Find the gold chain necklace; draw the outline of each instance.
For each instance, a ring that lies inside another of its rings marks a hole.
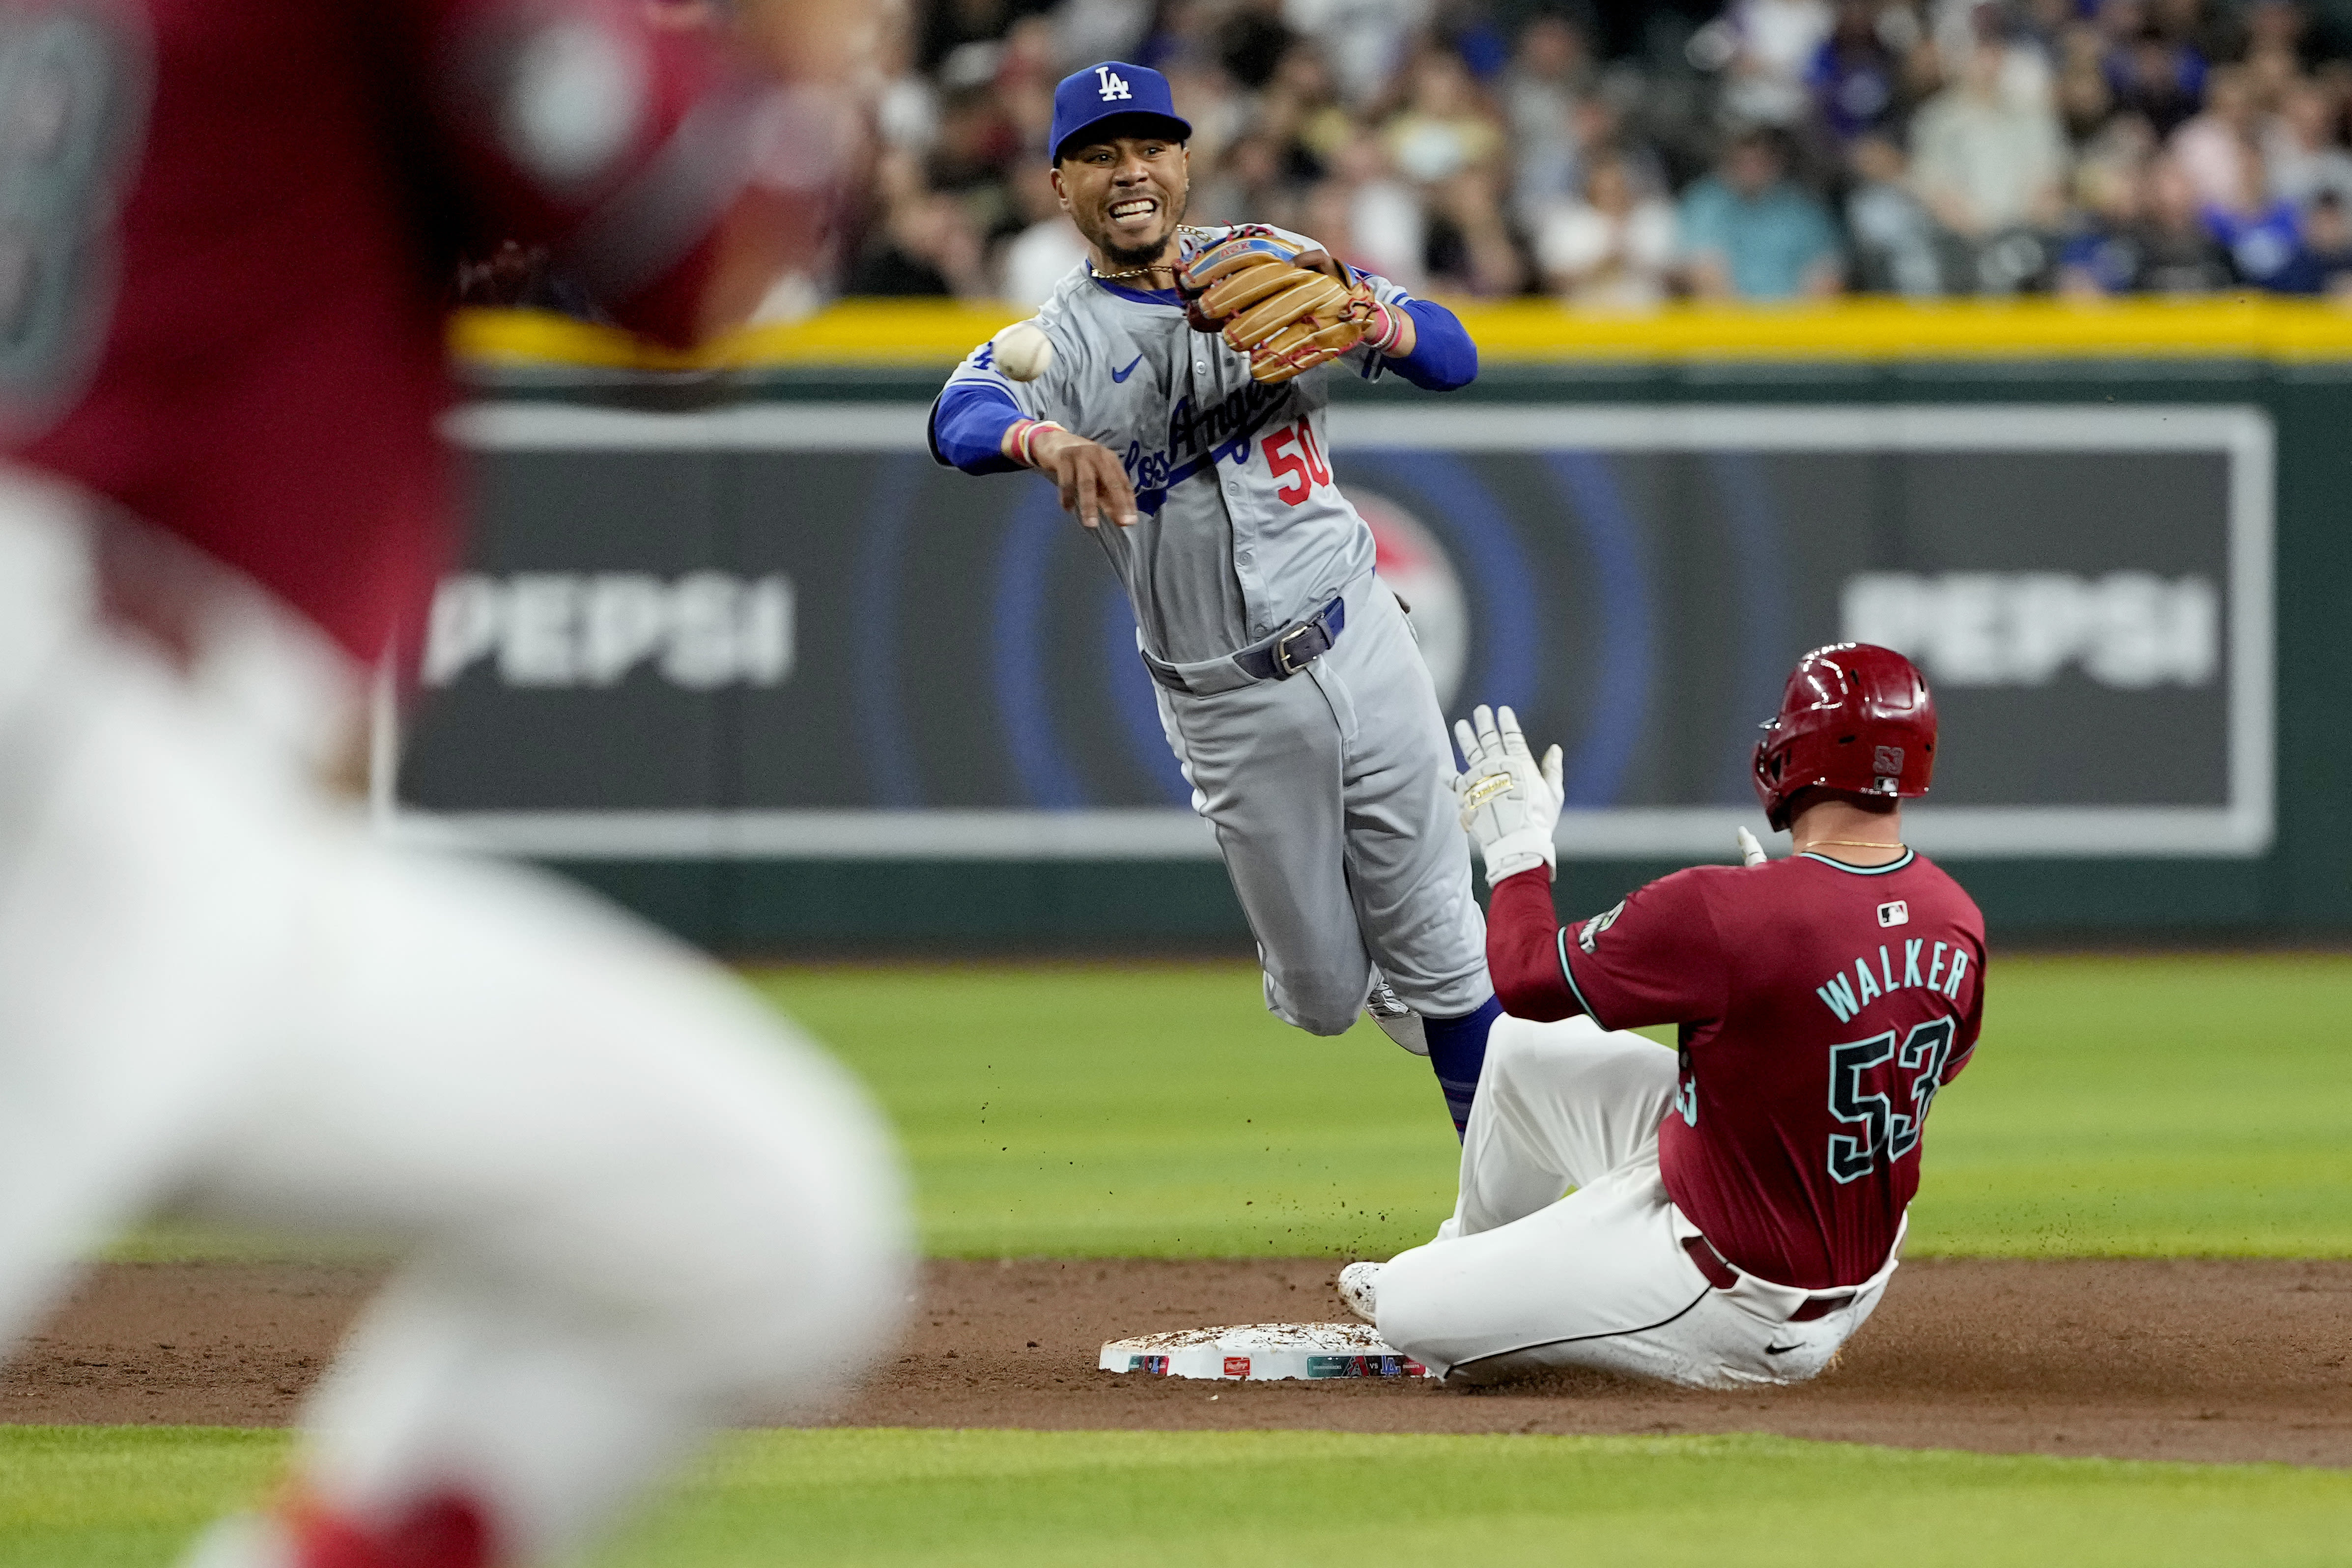
[[[1097,270],[1089,258],[1087,263],[1090,276],[1098,281],[1113,281],[1160,272],[1173,272],[1175,264],[1156,264],[1108,272]],[[1208,230],[1193,226],[1179,226],[1177,234],[1204,238]]]
[[[1900,841],[1890,842],[1846,840],[1825,838],[1810,841],[1793,852],[1803,853],[1822,845],[1885,849],[1903,849],[1907,847]]]

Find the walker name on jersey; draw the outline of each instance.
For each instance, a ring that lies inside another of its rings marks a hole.
[[[2211,580],[2195,574],[2169,580],[2145,571],[2116,571],[2094,579],[2068,573],[1864,573],[1847,579],[1841,596],[1844,638],[1892,647],[1919,661],[1933,685],[1961,687],[2037,687],[2048,684],[2071,662],[2099,685],[2135,691],[2168,684],[2194,689],[2212,683],[2220,665],[2220,596]]]
[[[428,686],[449,686],[479,662],[488,661],[503,685],[535,689],[615,687],[639,667],[648,667],[671,685],[703,691],[738,683],[759,687],[781,686],[795,666],[795,585],[782,574],[750,578],[717,572],[696,572],[669,581],[648,574],[517,573],[504,577],[477,574],[456,575],[441,583],[431,609],[422,677]]]
[[[1942,941],[1916,939],[1902,941],[1899,964],[1887,943],[1877,948],[1875,970],[1868,953],[1856,958],[1850,975],[1842,970],[1815,990],[1842,1024],[1884,995],[1906,988],[1928,988],[1954,1001],[1971,961],[1966,950]]]

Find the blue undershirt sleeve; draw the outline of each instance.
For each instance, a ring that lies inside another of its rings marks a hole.
[[[974,475],[1020,471],[1020,466],[1003,456],[1002,444],[1005,431],[1016,421],[1027,416],[1003,388],[980,380],[950,382],[932,406],[928,435],[935,460]]]
[[[1477,352],[1465,329],[1451,310],[1439,303],[1409,298],[1402,303],[1415,323],[1416,343],[1410,357],[1388,357],[1384,363],[1414,385],[1431,391],[1451,391],[1469,384],[1478,374]]]

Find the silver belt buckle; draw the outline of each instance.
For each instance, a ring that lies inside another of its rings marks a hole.
[[[1276,641],[1272,650],[1273,659],[1278,672],[1285,678],[1294,675],[1305,666],[1292,662],[1289,650],[1292,642],[1315,628],[1317,622],[1310,618],[1282,635]]]

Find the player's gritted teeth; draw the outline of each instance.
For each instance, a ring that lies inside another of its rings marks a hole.
[[[1188,182],[1185,151],[1181,143],[1149,135],[1115,138],[1073,147],[1054,167],[1054,181],[1067,212],[1094,249],[1097,267],[1108,271],[1164,263],[1185,210]]]

